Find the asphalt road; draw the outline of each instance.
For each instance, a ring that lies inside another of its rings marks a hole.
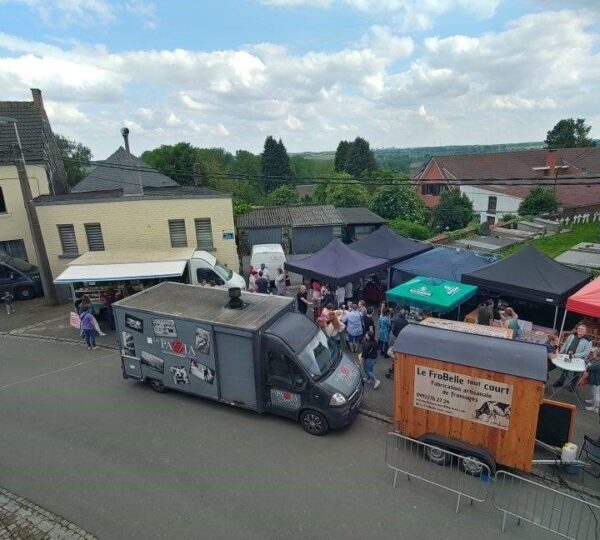
[[[488,505],[464,505],[459,515],[454,514],[455,497],[434,487],[401,479],[394,491],[391,473],[384,464],[385,424],[361,416],[349,429],[319,438],[308,435],[294,422],[257,414],[173,392],[161,396],[142,384],[122,379],[117,354],[104,350],[88,351],[80,346],[0,336],[0,485],[76,523],[103,539],[170,539],[203,538],[236,539],[363,539],[367,538],[460,539],[540,539],[548,536],[531,526],[514,524],[503,536],[500,532],[501,516]]]

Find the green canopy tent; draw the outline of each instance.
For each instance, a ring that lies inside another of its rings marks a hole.
[[[476,294],[478,287],[456,282],[427,277],[418,276],[387,291],[386,296],[388,301],[419,308],[436,313],[448,313]]]

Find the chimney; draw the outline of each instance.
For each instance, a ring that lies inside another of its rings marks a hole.
[[[554,177],[556,174],[556,150],[551,149],[547,151],[546,160],[546,165],[548,169],[547,173],[549,177]]]
[[[126,126],[121,129],[121,133],[123,137],[125,146],[125,150],[129,153],[130,153],[129,141],[128,138],[129,134],[129,130]]]
[[[40,89],[31,89],[32,96],[34,105],[35,105],[38,110],[43,111],[44,111],[44,105],[42,97],[42,93]]]

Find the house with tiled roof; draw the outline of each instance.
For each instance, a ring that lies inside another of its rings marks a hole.
[[[74,259],[89,252],[102,251],[107,258],[117,258],[129,250],[143,250],[167,261],[178,249],[189,248],[210,252],[224,265],[235,271],[239,269],[231,193],[222,192],[203,186],[183,186],[149,166],[129,151],[128,129],[123,128],[124,144],[107,159],[96,166],[70,193],[60,194],[43,193],[34,199],[53,277],[57,278]]]
[[[496,153],[437,156],[432,157],[421,171],[415,177],[418,191],[427,206],[433,208],[437,205],[441,191],[450,187],[460,186],[460,190],[467,195],[472,202],[481,222],[494,223],[506,213],[515,214],[521,202],[535,185],[544,186],[555,191],[557,198],[564,213],[594,212],[600,209],[600,184],[598,178],[600,174],[600,147],[585,148],[542,149]],[[589,184],[584,183],[586,179],[590,180]]]
[[[56,140],[44,107],[41,91],[37,89],[31,89],[32,101],[0,101],[0,145],[0,249],[13,256],[25,259],[33,264],[37,264],[31,233],[19,182],[15,159],[19,150],[19,142],[25,159],[28,178],[33,197],[46,194],[60,194],[66,191],[66,173],[63,161],[60,157]]]

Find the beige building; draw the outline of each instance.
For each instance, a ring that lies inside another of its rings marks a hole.
[[[64,193],[66,183],[66,175],[63,164],[58,155],[56,144],[44,107],[40,90],[32,90],[33,102],[16,102],[0,101],[0,117],[15,119],[27,165],[26,168],[33,197],[51,193]],[[0,123],[0,250],[5,251],[11,255],[29,260],[33,265],[37,262],[14,159],[19,151],[13,123]]]
[[[170,249],[189,247],[211,252],[232,270],[239,271],[239,262],[234,233],[234,224],[231,196],[205,187],[178,186],[174,187],[146,187],[143,194],[124,195],[121,190],[72,193],[58,196],[44,195],[36,199],[36,205],[53,277],[57,278],[71,260],[88,251],[122,251],[127,249],[163,252]]]

